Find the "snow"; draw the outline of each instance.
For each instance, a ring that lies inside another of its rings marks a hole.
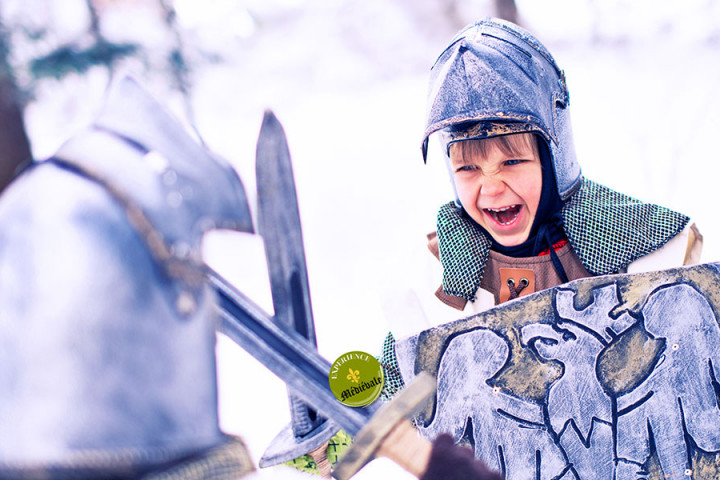
[[[402,10],[407,2],[300,0],[231,2],[227,0],[200,2],[175,1],[195,65],[193,99],[197,127],[209,146],[231,161],[241,175],[254,207],[254,150],[263,110],[271,107],[285,126],[293,159],[320,353],[331,361],[350,349],[378,353],[387,328],[386,305],[393,295],[395,271],[406,263],[410,244],[422,244],[424,234],[433,230],[435,209],[451,197],[447,176],[437,154],[423,167],[420,152],[427,70],[454,32],[438,19],[438,31],[417,27],[421,12]],[[714,141],[720,122],[720,96],[715,92],[720,80],[720,2],[707,0],[676,2],[602,2],[561,0],[517,1],[524,24],[542,39],[567,73],[578,158],[587,177],[634,196],[682,211],[694,217],[705,237],[704,262],[720,259],[720,228],[714,211],[718,149]],[[217,350],[221,423],[226,432],[243,436],[255,460],[289,419],[284,384],[224,337],[219,337]],[[36,156],[46,157],[67,137],[91,119],[102,98],[108,75],[97,68],[86,76],[43,82],[27,112],[27,123]],[[272,308],[261,240],[255,236],[238,234],[212,240],[207,261],[266,309]],[[107,29],[117,38],[147,37],[158,49],[167,48],[157,30],[164,27],[148,17],[155,11],[142,2],[106,2]],[[125,68],[139,76],[181,116],[185,114],[177,96],[142,65],[130,63]],[[354,478],[411,478],[394,465],[383,460],[372,463]],[[460,0],[466,23],[490,13],[489,2]],[[63,38],[78,23],[63,3]],[[6,8],[3,15],[19,15],[20,7]]]

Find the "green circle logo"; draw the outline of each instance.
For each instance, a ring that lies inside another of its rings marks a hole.
[[[341,403],[353,407],[360,407],[368,405],[378,398],[383,388],[384,382],[383,370],[378,360],[370,354],[360,351],[353,351],[341,355],[331,366],[329,377],[329,384],[332,392]]]

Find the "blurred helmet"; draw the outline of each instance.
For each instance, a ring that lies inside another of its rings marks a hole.
[[[12,183],[0,199],[0,391],[0,478],[24,472],[67,478],[82,473],[111,478],[122,472],[130,476],[221,444],[226,440],[218,425],[215,353],[215,296],[205,281],[199,250],[202,233],[213,226],[249,231],[252,226],[242,184],[233,169],[201,149],[157,103],[131,80],[124,80],[113,91],[107,105],[93,125],[68,141],[52,159],[37,163]]]
[[[514,24],[502,20],[486,18],[462,30],[437,59],[431,71],[427,118],[422,147],[424,160],[427,155],[428,138],[437,131],[446,157],[450,145],[454,142],[522,132],[534,132],[544,139],[550,152],[560,198],[565,200],[580,186],[581,170],[576,158],[569,114],[569,96],[563,73],[545,47],[528,32]]]

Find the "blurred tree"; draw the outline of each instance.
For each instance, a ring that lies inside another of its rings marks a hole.
[[[10,61],[11,39],[1,12],[0,13],[0,190],[1,192],[21,166],[30,162],[32,158],[31,146],[24,123],[23,114],[26,98],[16,80],[16,76]],[[133,44],[119,44],[107,41],[100,32],[100,20],[92,0],[85,0],[90,16],[89,30],[91,41],[88,47],[81,46],[83,39],[62,45],[45,55],[29,60],[29,71],[36,80],[49,77],[59,79],[70,73],[83,73],[95,65],[105,65],[112,75],[113,64],[119,59],[136,53],[138,46]],[[32,35],[28,35],[30,41],[38,40]],[[23,26],[18,26],[19,30],[24,30]]]
[[[83,73],[95,66],[101,65],[107,67],[111,77],[114,71],[114,65],[121,59],[136,54],[140,47],[134,43],[116,43],[108,41],[102,34],[100,28],[100,18],[92,0],[85,0],[90,18],[89,32],[91,40],[89,46],[83,37],[60,46],[48,54],[32,60],[30,66],[30,70],[33,76],[38,79],[49,77],[59,79],[70,73]]]
[[[192,105],[191,92],[191,88],[190,69],[184,53],[184,43],[180,28],[177,21],[177,14],[172,2],[169,0],[158,0],[160,5],[166,27],[172,34],[174,39],[174,45],[171,49],[168,58],[169,67],[175,88],[181,93],[186,116],[189,124],[196,134],[199,141],[204,142],[196,126],[194,110]]]
[[[412,20],[429,38],[445,42],[462,28],[488,15],[498,17],[519,24],[519,14],[515,0],[428,0],[420,3],[414,0],[396,0],[397,4],[401,5],[407,13],[408,18]]]
[[[439,44],[443,43],[453,36],[458,30],[470,23],[473,19],[468,19],[464,12],[464,0],[431,0],[420,2],[413,0],[397,0],[397,4],[403,8],[407,14],[407,18],[411,20],[423,34],[426,37]]]
[[[518,16],[518,12],[515,0],[494,0],[495,6],[495,15],[500,18],[514,23],[519,24]]]
[[[146,69],[152,69],[147,57],[158,56],[161,51],[165,60],[160,68],[164,75],[170,75],[172,88],[181,93],[190,125],[194,124],[190,93],[191,88],[190,69],[183,51],[183,39],[172,0],[156,0],[158,8],[147,8],[149,4],[135,0],[83,0],[78,6],[86,9],[88,16],[87,24],[68,41],[53,41],[51,33],[58,25],[47,24],[47,15],[41,27],[37,25],[38,16],[32,13],[33,3],[26,4],[26,16],[16,14],[5,20],[0,10],[0,192],[8,182],[19,165],[30,162],[32,157],[31,144],[24,124],[23,115],[26,103],[32,101],[38,86],[37,82],[47,79],[62,80],[70,74],[82,75],[96,67],[105,68],[112,79],[120,61],[139,58]],[[156,45],[151,49],[142,48],[143,37],[126,41],[113,41],[104,34],[102,27],[102,18],[116,6],[120,11],[124,8],[136,8],[153,12],[166,28],[170,39],[168,52]],[[35,46],[41,46],[42,54],[38,56]]]
[[[8,37],[0,14],[0,192],[2,191],[22,165],[27,164],[31,159],[30,145],[25,128],[22,114],[23,108],[21,101],[20,91],[17,86],[13,72],[9,62],[9,48]]]

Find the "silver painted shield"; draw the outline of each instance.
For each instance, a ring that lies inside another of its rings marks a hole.
[[[422,370],[437,376],[438,388],[435,400],[417,419],[420,430],[431,438],[444,431],[453,434],[457,442],[471,445],[477,456],[512,480],[558,479],[619,479],[718,478],[720,467],[720,385],[717,380],[720,369],[720,264],[710,264],[642,274],[605,276],[579,280],[503,304],[484,313],[428,330],[395,345],[400,367],[406,381]]]

